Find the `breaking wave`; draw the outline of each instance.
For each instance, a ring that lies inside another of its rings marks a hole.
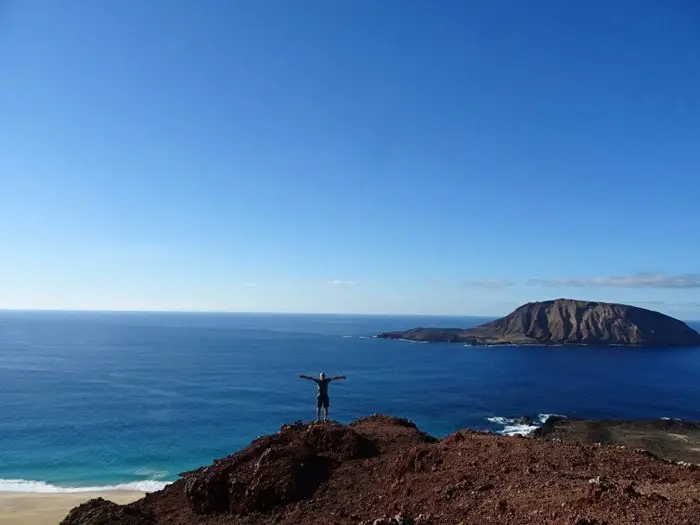
[[[154,492],[160,490],[170,483],[170,482],[150,480],[138,481],[114,485],[83,487],[63,487],[54,485],[43,481],[39,481],[19,479],[0,479],[0,492],[53,493],[70,493],[114,491],[119,491],[126,492],[130,491],[143,492]]]
[[[521,435],[525,436],[530,434],[538,428],[552,416],[561,416],[557,414],[548,414],[542,413],[537,415],[537,417],[532,419],[532,424],[525,424],[517,422],[519,418],[508,418],[499,416],[495,416],[486,418],[489,422],[503,427],[496,432],[503,435]]]

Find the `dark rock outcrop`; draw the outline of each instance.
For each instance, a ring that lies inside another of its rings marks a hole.
[[[375,415],[346,426],[334,424],[284,426],[278,433],[254,441],[246,449],[203,468],[183,474],[177,482],[130,505],[121,506],[95,499],[73,510],[61,525],[340,525],[377,524],[454,525],[458,523],[499,523],[510,525],[633,523],[637,525],[698,523],[700,512],[700,468],[670,463],[628,448],[543,439],[499,436],[487,433],[462,430],[440,441],[430,437],[407,420]]]
[[[533,419],[531,417],[527,416],[522,416],[518,418],[513,422],[517,425],[533,425],[534,423]]]
[[[457,342],[475,345],[501,345],[505,344],[530,345],[578,345],[607,346],[611,345],[653,347],[676,346],[700,346],[700,334],[681,321],[661,313],[629,305],[561,299],[550,301],[527,303],[504,317],[476,327],[467,329],[451,328],[421,328],[378,334],[379,338],[437,342]]]
[[[532,437],[539,437],[587,443],[597,443],[623,446],[633,449],[643,449],[660,458],[670,461],[681,461],[694,464],[700,464],[700,423],[668,419],[632,420],[589,420],[552,416],[539,428],[532,433]]]
[[[375,443],[355,430],[335,424],[311,426],[297,424],[284,426],[278,434],[258,439],[247,448],[239,453],[224,459],[215,461],[213,465],[185,474],[185,493],[190,507],[196,514],[227,513],[244,515],[253,512],[267,512],[274,508],[311,497],[318,487],[327,480],[334,468],[344,461],[374,457],[378,453]]]
[[[152,517],[140,509],[138,505],[119,505],[101,498],[96,498],[85,503],[71,510],[67,517],[61,521],[60,525],[156,525]]]
[[[235,514],[244,514],[252,512],[267,512],[274,508],[310,497],[315,491],[328,477],[334,465],[331,458],[318,454],[309,447],[288,445],[267,447],[255,463],[234,470],[231,465],[224,464],[204,471],[187,479],[185,490],[192,509],[198,514],[207,514],[219,512],[229,512]]]

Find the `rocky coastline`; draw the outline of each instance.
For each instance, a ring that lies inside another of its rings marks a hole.
[[[634,449],[643,449],[657,457],[668,461],[700,465],[700,423],[668,418],[660,419],[630,420],[588,420],[554,416],[549,418],[538,428],[531,433],[533,437],[562,440],[585,443],[623,446]]]
[[[700,467],[688,462],[674,462],[656,457],[652,453],[610,440],[596,441],[602,434],[562,431],[578,427],[579,423],[551,417],[533,437],[503,436],[463,429],[439,441],[420,430],[411,421],[375,414],[346,425],[334,423],[284,425],[277,433],[254,440],[247,448],[204,467],[182,474],[176,482],[129,505],[117,505],[98,498],[73,509],[60,525],[224,525],[300,524],[337,525],[404,525],[509,524],[513,525],[696,524],[700,515]],[[697,425],[672,421],[652,424],[645,422],[637,430],[654,429],[654,438],[681,441],[677,436],[698,431]],[[600,423],[602,429],[614,426],[612,422]],[[624,435],[611,429],[610,435]]]

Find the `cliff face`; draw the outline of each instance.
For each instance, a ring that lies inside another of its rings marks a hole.
[[[700,334],[681,321],[660,313],[628,305],[560,299],[550,301],[527,303],[503,318],[469,329],[418,328],[405,331],[383,333],[378,336],[382,338],[440,342],[460,342],[477,345],[498,344],[576,344],[601,346],[614,345],[656,347],[667,346],[700,346]]]
[[[284,426],[278,433],[255,440],[248,448],[203,468],[182,474],[180,479],[164,489],[123,507],[103,500],[93,500],[72,510],[60,525],[268,525],[452,525],[466,523],[600,525],[604,524],[673,525],[696,523],[700,512],[700,468],[669,463],[630,449],[518,437],[506,437],[462,430],[441,441],[431,438],[406,420],[374,415],[347,426],[332,424]]]

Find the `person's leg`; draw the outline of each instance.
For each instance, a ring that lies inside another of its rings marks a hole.
[[[323,403],[324,417],[324,422],[327,422],[328,420],[329,406],[329,399],[327,398],[325,398]]]
[[[317,399],[316,420],[316,424],[320,422],[322,403],[322,399],[318,398],[320,399]]]

